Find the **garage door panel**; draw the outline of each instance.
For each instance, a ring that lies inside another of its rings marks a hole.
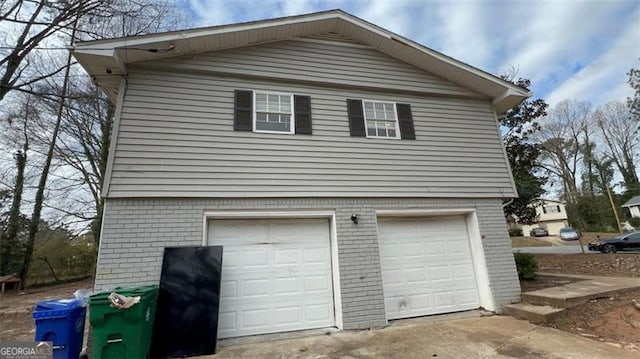
[[[219,338],[323,327],[335,325],[331,268],[331,256],[328,219],[284,219],[280,220],[215,220],[210,222],[209,244],[224,245],[224,252],[221,287]]]
[[[378,233],[385,304],[388,319],[408,317],[471,309],[479,307],[479,298],[465,221],[463,217],[435,217],[433,218],[400,218],[380,219],[378,223]]]

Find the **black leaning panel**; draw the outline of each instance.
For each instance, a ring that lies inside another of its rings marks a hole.
[[[151,358],[178,358],[182,357],[215,354],[216,349],[220,287],[223,247],[219,246],[202,246],[198,247],[173,247],[165,248],[157,304],[156,314],[151,349]]]

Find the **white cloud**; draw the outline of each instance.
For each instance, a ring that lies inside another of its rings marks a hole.
[[[596,104],[604,103],[613,100],[623,100],[632,94],[632,90],[626,83],[627,78],[626,73],[633,66],[638,66],[637,60],[640,56],[640,10],[630,17],[631,22],[618,37],[610,40],[610,47],[603,53],[581,70],[557,86],[547,97],[547,102],[553,105],[565,99],[578,99],[590,101]]]
[[[637,45],[640,41],[640,4],[635,0],[601,1],[597,0],[515,1],[500,0],[494,1],[439,1],[399,0],[343,1],[265,0],[258,2],[246,0],[227,1],[221,0],[187,0],[191,10],[198,15],[199,25],[206,26],[279,17],[340,8],[375,24],[484,70],[494,73],[516,66],[519,70],[519,75],[531,79],[535,94],[555,103],[568,96],[598,103],[627,96],[624,73],[631,67],[640,55]]]

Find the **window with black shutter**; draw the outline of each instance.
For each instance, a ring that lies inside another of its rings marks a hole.
[[[369,100],[348,99],[347,104],[350,132],[352,136],[375,138],[408,139],[415,140],[415,132],[410,104],[401,104],[389,101]]]
[[[248,131],[268,133],[303,134],[312,134],[311,115],[311,100],[309,96],[295,95],[288,93],[284,93],[257,91],[235,90],[234,113],[234,131]]]

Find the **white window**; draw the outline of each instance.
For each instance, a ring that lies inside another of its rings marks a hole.
[[[293,99],[293,95],[289,94],[266,92],[254,92],[254,102],[255,106],[254,115],[254,125],[253,127],[255,132],[282,133],[294,133]]]
[[[400,138],[400,134],[397,117],[396,107],[394,102],[373,101],[363,100],[364,114],[367,137],[390,138]]]

